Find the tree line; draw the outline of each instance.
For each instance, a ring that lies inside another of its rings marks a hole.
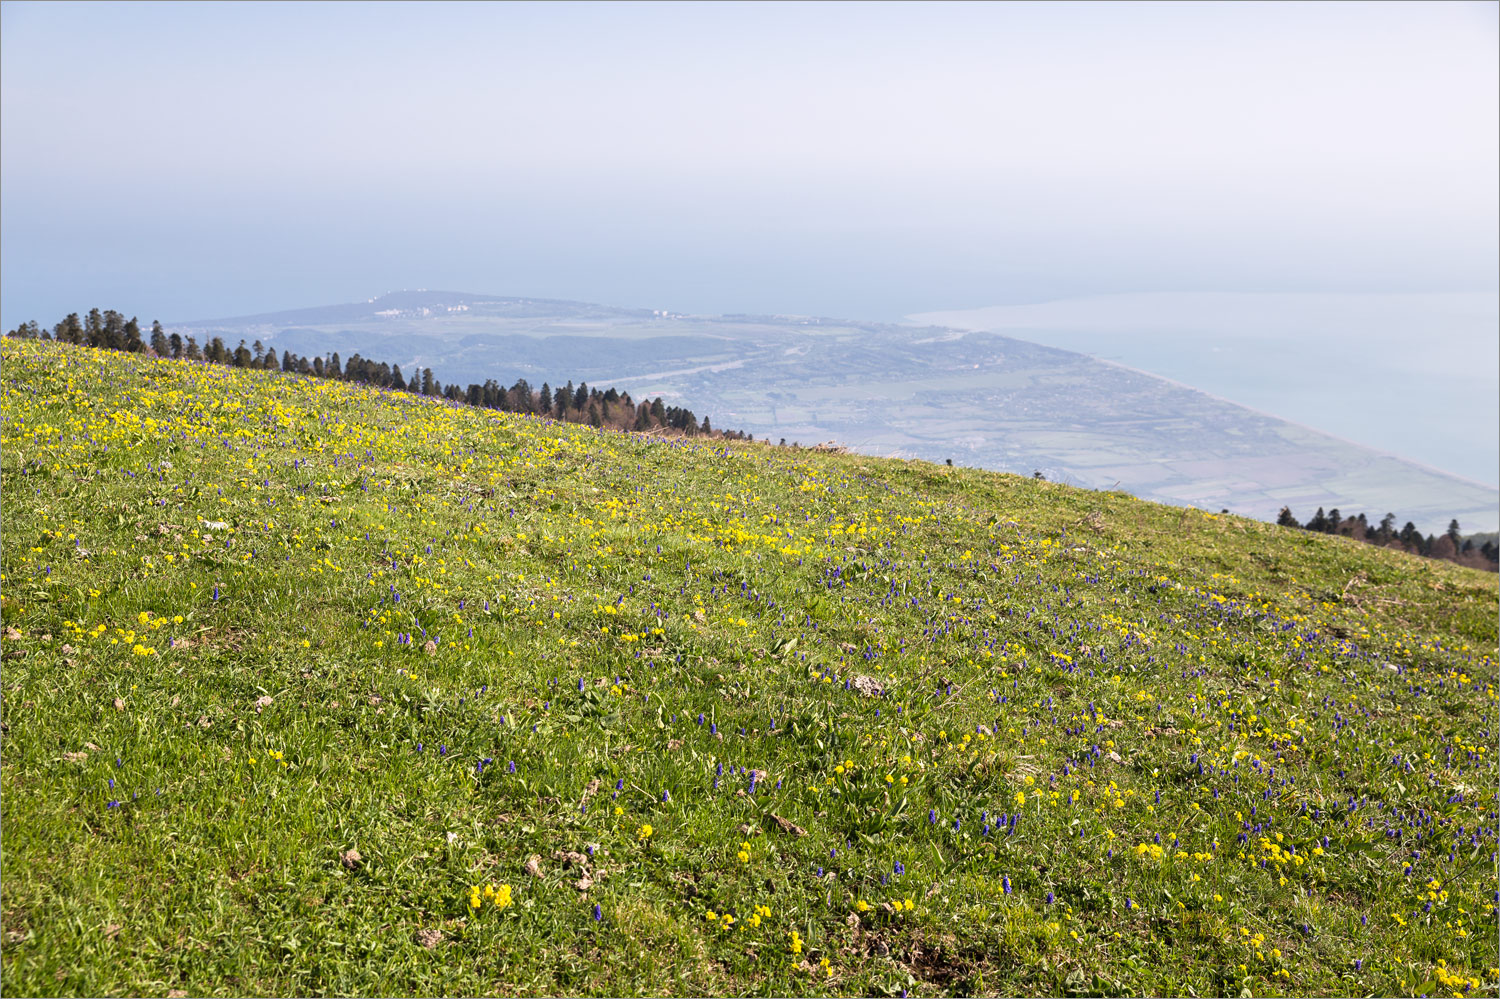
[[[1278,525],[1322,533],[1346,536],[1368,544],[1401,550],[1426,557],[1447,560],[1472,567],[1494,571],[1500,568],[1500,546],[1489,536],[1468,537],[1463,536],[1457,519],[1451,520],[1447,529],[1442,535],[1422,534],[1410,520],[1398,530],[1395,515],[1389,512],[1373,527],[1364,513],[1345,518],[1337,507],[1325,513],[1321,506],[1305,525],[1300,523],[1289,507],[1283,507],[1277,519]]]
[[[136,318],[127,319],[119,312],[94,308],[83,317],[73,312],[49,330],[30,320],[5,334],[9,338],[50,340],[82,346],[303,375],[366,384],[481,407],[618,430],[750,440],[744,432],[715,430],[706,414],[700,421],[689,408],[666,405],[660,397],[638,402],[612,387],[603,390],[570,380],[555,390],[546,382],[536,391],[524,377],[508,388],[491,379],[479,384],[440,383],[429,367],[416,370],[409,379],[397,365],[362,357],[356,353],[343,361],[336,352],[323,357],[303,357],[284,350],[279,354],[256,340],[248,347],[243,339],[232,351],[217,335],[200,347],[195,337],[167,331],[157,320],[145,334]]]

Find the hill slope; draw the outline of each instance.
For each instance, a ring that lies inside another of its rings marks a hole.
[[[1284,504],[1305,520],[1318,506],[1380,518],[1388,511],[1438,534],[1456,517],[1467,531],[1492,529],[1500,506],[1498,490],[1249,409],[1165,379],[1076,353],[991,333],[790,316],[696,316],[575,303],[433,291],[394,293],[360,304],[173,325],[186,334],[262,341],[299,354],[360,353],[412,369],[429,366],[443,382],[579,379],[673,402],[710,416],[715,425],[803,443],[835,439],[865,453],[943,461],[1029,475],[1038,468],[1050,478],[1097,488],[1123,488],[1140,497],[1274,520]]]
[[[994,473],[752,445],[642,440],[319,381],[39,344],[3,343],[4,820],[3,975],[7,993],[755,994],[858,993],[1406,994],[1496,987],[1496,578],[1324,536]]]

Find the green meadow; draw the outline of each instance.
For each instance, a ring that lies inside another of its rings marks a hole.
[[[0,731],[0,984],[7,995],[1494,995],[1497,988],[1497,577],[1338,538],[1015,476],[745,442],[613,434],[342,383],[26,341],[0,345],[0,591],[3,727]]]

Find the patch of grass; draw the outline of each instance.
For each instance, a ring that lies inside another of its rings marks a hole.
[[[17,994],[1296,994],[1491,992],[1496,986],[1496,577],[1324,536],[985,472],[738,443],[643,440],[334,383],[9,341],[3,348],[3,603],[4,987]]]

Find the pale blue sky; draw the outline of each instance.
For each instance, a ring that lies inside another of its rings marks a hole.
[[[0,9],[0,318],[6,326],[98,305],[167,321],[356,300],[399,287],[437,287],[710,312],[773,311],[893,319],[907,313],[1104,293],[1151,291],[1491,291],[1497,286],[1497,8],[1495,4],[587,5],[15,4]]]

